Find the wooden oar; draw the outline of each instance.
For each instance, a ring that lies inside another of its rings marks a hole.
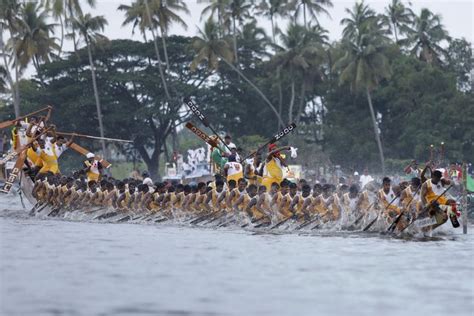
[[[73,133],[69,132],[56,132],[56,134],[61,135],[69,136],[73,136],[90,139],[99,140],[103,140],[107,141],[118,142],[133,143],[133,141],[131,140],[126,140],[113,138],[101,137],[88,135],[82,134]]]
[[[204,115],[197,106],[195,102],[190,99],[192,98],[186,97],[185,96],[184,101],[186,104],[201,122],[213,132],[219,139],[226,148],[231,152],[231,150],[227,144],[225,142],[219,135],[212,127],[209,122]]]
[[[279,227],[285,223],[289,220],[293,218],[293,215],[290,216],[282,220],[270,228],[270,230],[274,229]]]
[[[203,140],[212,147],[214,147],[223,152],[222,150],[213,139],[212,139],[204,132],[198,128],[193,124],[191,122],[187,122],[185,126],[190,130],[197,136]]]
[[[398,197],[397,195],[396,195],[385,208],[380,211],[377,215],[362,231],[367,231],[378,219],[381,214],[387,210]]]
[[[28,212],[29,216],[33,216],[34,215],[37,208],[37,207],[41,205],[42,204],[38,201],[29,212],[29,214]]]
[[[228,225],[237,221],[236,216],[235,218],[235,214],[232,218],[225,222],[217,226],[220,227],[224,227]]]
[[[396,227],[396,226],[405,212],[405,209],[401,211],[401,212],[397,217],[392,223],[387,230],[387,233],[392,233]],[[410,205],[416,195],[421,188],[421,185],[419,185],[417,189],[407,204],[407,207],[410,207]]]
[[[446,188],[444,192],[440,195],[422,210],[419,215],[410,222],[409,225],[408,225],[399,232],[398,236],[405,230],[411,226],[415,221],[423,215],[428,212],[431,207],[435,203],[450,190],[453,186],[454,185],[450,185],[450,186]]]
[[[224,210],[222,210],[219,215],[218,213],[217,216],[215,216],[204,224],[207,225],[225,216],[228,213]]]
[[[371,209],[373,207],[374,203],[372,203],[367,207],[366,212],[360,212],[363,214],[360,214],[358,218],[352,224],[348,226],[347,227],[348,230],[354,230],[359,223]]]
[[[99,215],[93,218],[93,220],[101,220],[113,217],[114,216],[118,215],[118,212],[114,210],[115,211],[113,211]]]
[[[315,218],[309,220],[303,223],[297,227],[296,226],[295,230],[299,230],[309,225],[310,225],[316,221],[320,219],[320,217],[318,213],[317,215],[316,213]]]
[[[16,124],[17,122],[18,121],[24,119],[28,117],[42,112],[48,110],[52,109],[52,106],[48,106],[46,107],[41,109],[30,113],[26,115],[16,118],[17,119],[1,122],[0,123],[0,129],[7,128]]]
[[[286,127],[275,135],[268,141],[264,144],[259,147],[258,149],[247,156],[243,159],[240,161],[246,161],[246,160],[254,155],[259,152],[268,145],[272,143],[274,143],[290,133],[296,128],[296,123],[292,123]]]
[[[191,221],[190,224],[196,224],[203,221],[220,212],[220,210],[213,212],[205,214],[205,215],[198,217],[198,218]]]
[[[90,151],[82,147],[75,143],[71,143],[68,147],[85,156],[90,152]],[[101,160],[97,158],[95,159],[100,160],[101,164],[106,168],[109,168],[111,165],[111,163],[103,159],[101,159]]]
[[[26,150],[25,150],[20,153],[20,154],[15,164],[13,169],[10,173],[8,178],[5,182],[3,186],[0,190],[0,192],[7,194],[10,192],[16,179],[19,175],[24,165],[26,158]]]
[[[44,205],[43,205],[38,209],[37,209],[36,213],[38,214],[44,209],[51,204],[47,203],[44,203]]]

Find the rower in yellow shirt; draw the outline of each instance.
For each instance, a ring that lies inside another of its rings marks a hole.
[[[449,185],[451,182],[443,178],[442,177],[442,173],[438,170],[433,171],[431,179],[424,182],[421,188],[421,201],[424,207],[430,204],[435,200],[440,205],[448,205],[448,199],[445,195],[441,196],[446,189],[445,185]]]
[[[101,162],[102,161],[95,158],[95,154],[90,152],[86,156],[87,160],[85,161],[84,162],[85,170],[87,177],[87,182],[92,181],[99,182],[99,181],[101,177],[101,172],[103,168]]]

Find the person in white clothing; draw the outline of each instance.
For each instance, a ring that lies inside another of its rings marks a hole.
[[[237,181],[238,183],[239,179],[243,178],[243,169],[242,165],[238,162],[237,163],[236,158],[233,154],[228,157],[228,161],[224,166],[224,175],[226,178],[227,182],[231,180]]]
[[[235,144],[232,141],[232,139],[230,135],[226,135],[224,138],[225,145],[224,147],[224,151],[230,155],[231,153],[232,152],[228,149],[236,148],[235,149],[237,148]]]
[[[360,176],[360,181],[362,189],[363,187],[364,189],[365,185],[374,180],[374,178],[368,174],[368,169],[366,168],[365,167],[363,175]]]

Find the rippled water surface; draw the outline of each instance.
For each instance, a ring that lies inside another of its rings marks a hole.
[[[470,225],[471,234],[442,236],[429,241],[407,241],[383,238],[376,234],[364,235],[312,236],[293,234],[258,234],[240,230],[180,227],[168,225],[154,225],[85,223],[30,218],[21,210],[16,198],[0,198],[0,315],[7,315],[467,315],[474,315],[474,239],[472,233],[474,227]]]

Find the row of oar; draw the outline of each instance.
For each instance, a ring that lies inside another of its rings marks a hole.
[[[86,210],[74,210],[70,207],[58,206],[52,206],[48,204],[37,203],[30,212],[30,215],[41,214],[46,208],[47,212],[43,215],[50,216],[66,216],[67,213],[74,214],[83,214],[83,216],[93,220],[105,220],[118,223],[125,222],[142,222],[157,223],[175,219],[194,225],[206,226],[214,223],[218,227],[224,227],[234,224],[241,223],[242,228],[248,227],[253,228],[266,228],[273,230],[287,224],[286,228],[292,227],[295,230],[301,230],[305,228],[312,230],[320,228],[324,223],[324,218],[326,214],[316,214],[307,219],[295,227],[298,223],[296,215],[289,216],[278,221],[272,225],[271,216],[265,215],[258,218],[252,219],[242,213],[231,213],[226,210],[208,211],[207,210],[192,214],[186,213],[176,210],[171,211],[147,212],[139,212],[110,209],[102,207],[97,207]],[[387,206],[379,211],[375,218],[369,221],[364,227],[360,227],[364,220],[371,212],[374,202],[370,205],[367,211],[359,215],[352,224],[345,226],[344,230],[354,231],[359,229],[363,232],[367,232],[382,216],[382,214],[395,202],[395,197]],[[429,205],[417,216],[412,218],[409,224],[399,231],[399,235],[413,224],[416,220],[425,216],[432,205],[452,187],[450,186],[435,200]],[[407,214],[404,209],[393,221],[384,232],[392,234],[403,216]],[[412,202],[413,198],[418,192],[420,188],[419,187],[407,205]]]

